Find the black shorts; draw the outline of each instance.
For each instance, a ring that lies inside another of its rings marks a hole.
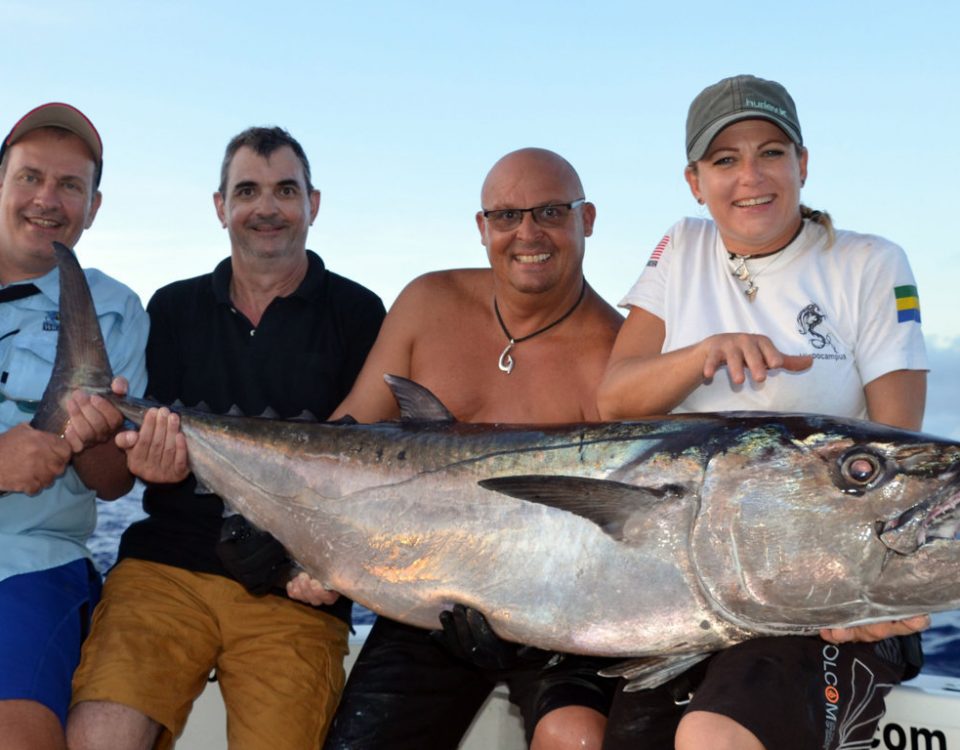
[[[855,747],[870,747],[877,723],[884,713],[884,698],[892,686],[902,681],[907,667],[899,639],[893,638],[877,643],[830,644],[817,637],[782,637],[751,640],[726,649],[672,682],[657,689],[628,693],[618,690],[608,721],[604,750],[623,750],[641,747],[645,750],[673,750],[675,731],[685,711],[708,711],[725,715],[751,731],[768,750],[837,750]],[[689,688],[693,695],[687,704],[682,702]]]
[[[617,682],[596,673],[612,660],[565,655],[506,670],[483,670],[451,655],[425,631],[381,617],[377,619],[353,667],[324,746],[325,750],[455,750],[484,701],[499,681],[508,684],[511,702],[518,706],[524,718],[528,743],[540,718],[552,710],[569,705],[585,706],[607,714]]]

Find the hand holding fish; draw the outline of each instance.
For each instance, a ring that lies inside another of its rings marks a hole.
[[[165,407],[148,409],[139,431],[124,431],[117,434],[115,441],[117,446],[126,453],[128,467],[133,474],[145,481],[159,483],[176,483],[186,478],[190,472],[185,438],[180,431],[179,416]],[[127,381],[120,376],[112,381],[111,388],[117,396],[124,396],[127,391]]]
[[[180,430],[180,416],[164,407],[150,409],[146,412],[139,432],[133,431],[122,432],[117,435],[116,444],[127,453],[127,459],[129,470],[144,481],[159,483],[174,483],[182,481],[189,475],[186,441]]]
[[[451,654],[482,669],[498,670],[511,669],[522,663],[531,666],[558,662],[562,657],[552,652],[504,640],[495,633],[484,615],[478,610],[458,603],[453,606],[452,610],[439,612],[441,630],[431,630],[431,637]]]
[[[790,371],[801,371],[809,368],[812,364],[812,357],[808,355],[800,356],[782,354],[767,336],[740,332],[714,335],[704,339],[700,346],[704,354],[703,378],[711,379],[724,364],[727,368],[732,382],[738,385],[745,383],[747,372],[755,382],[762,382],[766,380],[768,370],[783,369]]]
[[[26,423],[21,423],[0,435],[0,491],[22,492],[28,494],[34,494],[49,486],[63,471],[71,457],[72,451],[69,444],[57,436],[32,428]]]
[[[316,606],[323,605],[331,605],[339,598],[340,594],[324,587],[322,583],[305,572],[300,572],[286,584],[286,591],[290,598]]]
[[[850,642],[873,642],[883,640],[890,637],[908,635],[922,631],[930,627],[930,618],[926,615],[920,615],[903,620],[877,623],[847,628],[838,628],[824,629],[820,631],[821,638],[835,644]]]
[[[101,396],[78,390],[71,394],[66,404],[69,417],[63,436],[74,453],[79,453],[89,448],[107,442],[116,432],[122,423],[123,417],[117,409]]]

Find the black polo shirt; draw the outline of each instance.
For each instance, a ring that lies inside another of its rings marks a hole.
[[[261,415],[271,408],[279,418],[291,418],[308,412],[320,420],[326,419],[348,393],[377,335],[386,311],[380,299],[365,287],[329,271],[318,256],[308,250],[308,271],[302,283],[291,295],[273,299],[256,328],[232,305],[229,294],[232,269],[229,257],[220,263],[213,273],[173,283],[157,291],[146,308],[152,320],[147,347],[148,397],[164,404],[200,405],[215,413],[225,413],[236,407],[245,415]],[[193,475],[178,485],[148,485],[142,506],[149,517],[132,525],[121,537],[119,558],[134,557],[206,573],[228,576],[215,552],[221,525],[223,502],[213,494],[196,495]],[[346,608],[334,606],[333,613],[345,619],[349,617],[349,601],[343,601]]]

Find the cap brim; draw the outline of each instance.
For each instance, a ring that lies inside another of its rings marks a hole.
[[[58,127],[68,130],[82,139],[90,149],[94,158],[99,163],[102,159],[102,142],[98,133],[89,119],[78,110],[70,105],[59,103],[49,103],[36,108],[23,117],[12,129],[6,143],[13,143],[27,133],[35,129],[45,127]]]
[[[726,127],[740,121],[752,119],[760,119],[769,121],[778,126],[794,144],[802,145],[802,140],[799,133],[785,120],[768,113],[755,110],[749,110],[732,113],[718,119],[701,133],[688,148],[688,160],[692,162],[701,160],[706,154],[714,138]]]

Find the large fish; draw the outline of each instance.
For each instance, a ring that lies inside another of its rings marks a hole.
[[[822,627],[871,622],[960,607],[960,542],[957,537],[960,484],[960,443],[858,421],[817,416],[740,413],[690,415],[617,423],[552,426],[459,424],[431,394],[407,380],[388,378],[403,410],[401,422],[345,426],[180,412],[192,469],[199,481],[225,499],[228,505],[277,537],[307,572],[376,612],[426,629],[438,626],[438,613],[458,602],[480,610],[503,638],[567,652],[625,657],[700,654],[760,635],[813,633]],[[107,393],[111,376],[96,329],[84,277],[67,248],[57,248],[61,272],[61,334],[57,365],[38,417],[41,427],[58,432],[64,423],[59,401],[74,386]],[[120,400],[122,412],[137,423],[147,404]]]

